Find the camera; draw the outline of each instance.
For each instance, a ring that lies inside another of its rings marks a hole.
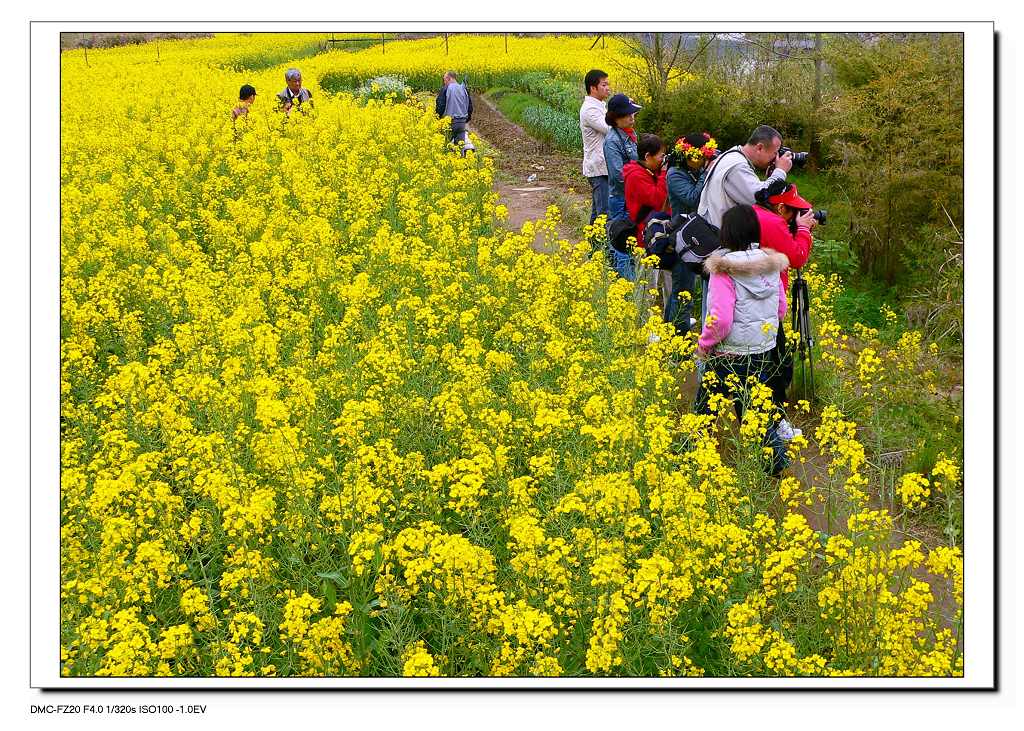
[[[826,224],[827,214],[827,209],[822,209],[820,210],[814,210],[812,214],[813,218],[817,221],[818,224],[823,226]]]
[[[662,167],[666,169],[679,166],[683,160],[682,154],[675,151],[675,149],[671,149],[664,157]]]
[[[795,152],[790,148],[785,146],[781,146],[776,157],[781,157],[787,153],[792,153],[792,158],[794,165],[801,166],[805,165],[809,157],[809,152]]]

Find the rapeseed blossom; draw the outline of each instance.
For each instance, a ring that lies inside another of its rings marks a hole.
[[[712,399],[712,417],[680,412],[677,376],[692,369],[693,337],[679,337],[652,312],[642,286],[615,277],[587,242],[559,238],[557,209],[513,232],[502,227],[508,213],[493,191],[494,159],[449,154],[442,124],[421,99],[369,99],[329,93],[330,82],[399,74],[414,85],[452,64],[483,81],[534,70],[573,77],[622,51],[588,52],[585,39],[514,39],[507,59],[494,37],[459,37],[446,59],[433,40],[388,44],[387,54],[331,52],[302,60],[304,80],[315,92],[314,112],[286,117],[258,104],[234,127],[228,112],[254,41],[235,37],[165,45],[158,67],[147,46],[62,56],[61,245],[61,673],[75,676],[596,675],[789,675],[963,674],[958,625],[935,608],[940,597],[962,608],[963,564],[959,550],[892,541],[893,517],[870,502],[869,456],[860,427],[838,402],[822,408],[820,424],[790,445],[795,457],[815,451],[828,463],[823,475],[790,475],[770,486],[735,453],[754,454],[773,413],[767,388],[728,381],[750,404],[738,425],[728,396]],[[809,268],[819,348],[848,395],[910,387],[918,370],[880,367],[891,356],[909,364],[926,351],[916,334],[887,349],[874,341],[857,352],[831,311],[842,284]],[[310,40],[295,34],[266,40],[266,52],[282,64],[244,75],[260,89],[273,90]],[[825,535],[804,516],[833,494],[836,485],[849,512]],[[943,454],[924,480],[952,492],[962,481],[957,464]],[[819,621],[814,643],[799,622]],[[554,254],[533,251],[538,234]]]

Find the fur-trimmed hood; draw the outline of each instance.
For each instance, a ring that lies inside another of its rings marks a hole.
[[[708,257],[705,261],[704,268],[710,274],[727,274],[733,276],[740,276],[765,275],[780,272],[789,268],[789,260],[786,255],[769,248],[730,252],[722,254],[716,252]]]

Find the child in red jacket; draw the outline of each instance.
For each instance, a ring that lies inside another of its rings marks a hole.
[[[769,197],[768,201],[754,206],[760,227],[760,246],[784,254],[788,259],[790,268],[801,268],[807,263],[812,245],[811,231],[816,227],[817,223],[812,214],[812,205],[798,194],[796,185],[789,185],[783,193]],[[780,408],[787,400],[787,392],[793,378],[793,359],[786,346],[785,329],[781,321],[777,333],[776,347],[771,353],[772,368],[767,383],[773,392],[773,400]],[[788,440],[803,433],[784,418],[779,423],[777,431],[781,439]],[[780,275],[784,291],[789,292],[788,268],[782,270]]]
[[[636,239],[642,244],[644,225],[649,214],[656,211],[669,212],[666,170],[662,169],[662,164],[666,151],[666,146],[658,136],[651,134],[640,134],[637,145],[638,160],[628,162],[623,168],[624,189],[627,213],[632,221],[636,222]]]

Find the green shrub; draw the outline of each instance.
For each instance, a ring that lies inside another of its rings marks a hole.
[[[852,242],[857,246],[864,271],[892,283],[928,269],[929,261],[922,247],[911,248],[929,239],[924,227],[951,223],[962,230],[963,212],[963,39],[959,34],[940,34],[936,37],[895,38],[887,36],[870,46],[852,39],[840,40],[829,46],[828,59],[842,90],[827,110],[830,128],[823,133],[830,143],[835,172],[842,187],[851,193]]]
[[[398,101],[403,101],[412,96],[412,90],[400,76],[382,75],[373,78],[365,82],[356,89],[356,95],[364,102],[371,99],[385,100],[389,98]]]
[[[856,273],[859,267],[859,260],[856,253],[848,242],[836,240],[819,240],[815,239],[812,254],[814,259],[826,272],[839,274],[846,278]]]

